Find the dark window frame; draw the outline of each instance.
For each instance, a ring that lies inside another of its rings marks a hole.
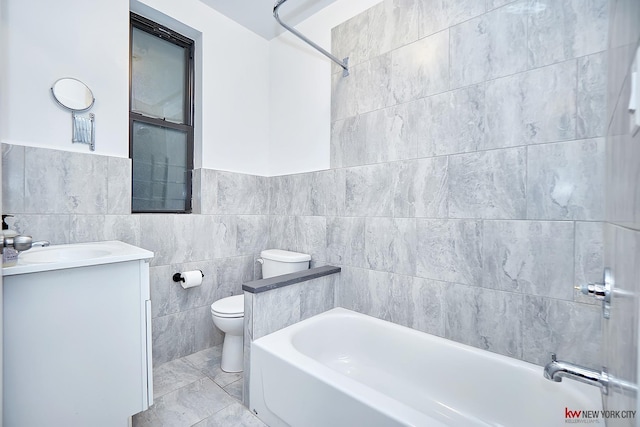
[[[129,56],[130,60],[129,75],[129,157],[132,161],[133,168],[133,134],[134,122],[144,123],[185,132],[187,137],[187,163],[188,171],[186,179],[186,186],[187,196],[184,210],[133,210],[133,174],[131,182],[132,213],[191,213],[193,194],[192,187],[194,147],[194,117],[195,99],[194,84],[195,78],[194,55],[195,42],[184,36],[151,20],[131,12],[130,17],[130,49]],[[177,123],[131,111],[132,97],[132,72],[133,34],[134,28],[168,41],[185,49],[185,62],[187,69],[185,87],[185,97],[184,101],[185,113],[184,123]]]

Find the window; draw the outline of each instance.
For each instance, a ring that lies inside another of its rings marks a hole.
[[[193,41],[169,29],[138,15],[131,13],[130,58],[130,157],[132,161],[132,213],[164,212],[187,213],[191,211],[191,177],[193,166],[193,79]]]

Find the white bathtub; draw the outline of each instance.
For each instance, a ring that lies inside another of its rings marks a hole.
[[[555,383],[543,378],[542,367],[461,344],[340,308],[336,308],[254,341],[251,348],[250,406],[270,427],[289,426],[299,427],[420,426],[490,426],[545,427],[565,425],[565,410],[602,410],[600,393],[597,388],[565,379],[562,383]]]

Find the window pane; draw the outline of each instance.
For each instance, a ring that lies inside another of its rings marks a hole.
[[[159,38],[134,27],[132,35],[132,59],[131,106],[131,111],[141,113],[151,117],[160,118],[179,123],[186,123],[184,99],[185,99],[186,78],[185,49],[170,42]]]
[[[176,130],[134,121],[132,138],[133,164],[133,196],[132,207],[133,211],[182,211],[187,209],[188,186],[187,141],[188,141],[186,132]]]

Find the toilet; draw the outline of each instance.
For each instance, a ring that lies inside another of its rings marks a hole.
[[[244,320],[244,295],[237,295],[216,300],[210,307],[214,325],[225,334],[222,351],[221,369],[226,372],[241,372],[243,368],[243,342]],[[257,260],[262,266],[262,273],[263,279],[308,269],[311,257],[307,254],[275,249],[263,250]]]

